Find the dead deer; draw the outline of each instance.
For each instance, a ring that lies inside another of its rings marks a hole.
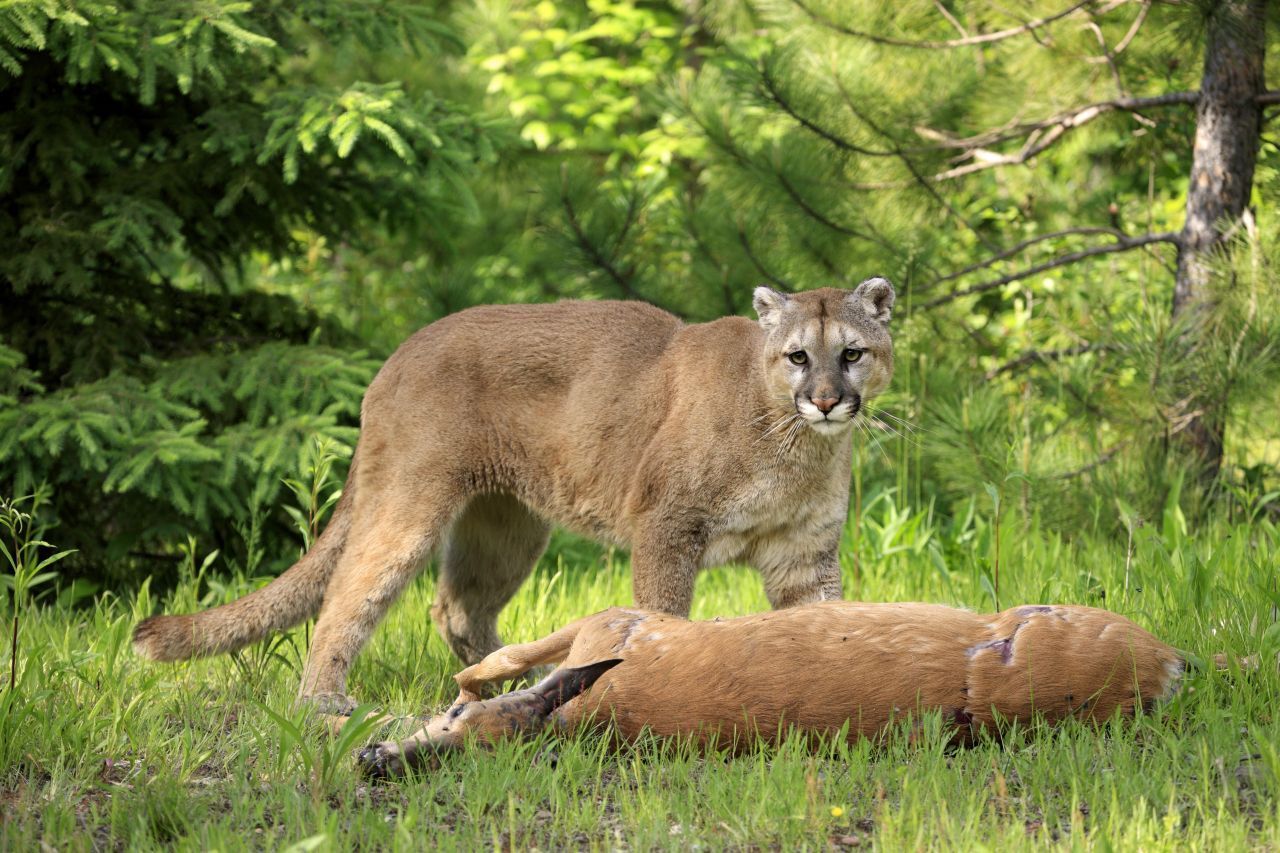
[[[702,745],[739,749],[757,738],[776,741],[792,730],[826,736],[875,737],[897,720],[939,710],[958,744],[1001,724],[1040,717],[1051,723],[1068,718],[1102,721],[1117,713],[1130,714],[1174,693],[1185,663],[1176,651],[1121,615],[1083,606],[1034,605],[1014,607],[993,615],[928,604],[870,604],[832,601],[733,619],[694,622],[661,613],[615,608],[586,617],[534,642],[505,646],[454,676],[461,690],[455,703],[405,740],[380,743],[360,752],[359,763],[372,776],[394,775],[423,759],[473,739],[486,743],[553,725],[564,731],[611,721],[619,737],[630,741],[645,731],[664,737],[687,737]],[[534,687],[482,700],[483,687],[521,676],[535,666],[557,663],[562,665]]]

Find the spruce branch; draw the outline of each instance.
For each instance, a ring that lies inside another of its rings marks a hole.
[[[1065,17],[1090,4],[1095,0],[1082,0],[1055,14],[1023,23],[1019,26],[994,32],[946,40],[908,40],[861,31],[843,25],[816,11],[801,0],[790,0],[793,4],[803,11],[811,20],[830,30],[883,45],[927,50],[948,49],[992,43],[1035,31]]]
[[[725,128],[723,134],[717,132],[696,113],[691,112],[690,116],[716,148],[729,156],[744,170],[766,172],[797,207],[806,216],[825,227],[845,236],[866,241],[894,251],[894,247],[878,234],[865,232],[837,222],[821,212],[807,200],[791,180],[777,168],[764,169],[749,160],[745,154],[739,150],[729,130]]]
[[[685,218],[686,228],[695,248],[720,274],[720,289],[726,314],[733,314],[738,312],[733,293],[729,286],[729,266],[718,257],[703,237],[696,223],[695,212],[690,205],[686,202]]]
[[[848,282],[848,274],[840,270],[831,259],[824,254],[819,248],[806,238],[801,237],[800,242],[801,247],[814,259],[831,278],[835,280]]]
[[[1086,258],[1126,251],[1156,243],[1167,243],[1178,245],[1180,238],[1176,231],[1119,237],[1113,243],[1075,251],[1009,274],[943,295],[920,305],[916,310],[928,310],[964,297],[990,291],[1012,282],[1022,280],[1054,268],[1070,265]]]
[[[778,171],[777,176],[779,184],[791,200],[809,217],[820,224],[836,232],[845,236],[871,241],[872,238],[854,229],[836,222],[819,211],[810,203],[806,199],[784,174]]]

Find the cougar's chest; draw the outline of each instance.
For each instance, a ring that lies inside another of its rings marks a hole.
[[[830,532],[833,524],[839,524],[847,512],[848,492],[848,467],[837,454],[832,458],[818,458],[803,466],[778,466],[764,469],[724,502],[722,511],[710,529],[702,563],[707,567],[745,561],[765,543],[811,550],[818,537]]]

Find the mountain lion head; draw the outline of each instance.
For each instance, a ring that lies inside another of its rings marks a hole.
[[[884,278],[874,277],[863,282],[853,291],[828,288],[793,294],[784,294],[763,286],[754,291],[754,306],[765,334],[764,355],[765,376],[770,393],[783,406],[789,400],[799,415],[818,433],[833,435],[847,429],[865,402],[880,393],[889,383],[893,367],[892,341],[887,327],[896,296],[892,285]]]

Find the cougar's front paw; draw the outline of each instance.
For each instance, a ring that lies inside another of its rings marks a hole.
[[[357,763],[360,770],[368,779],[389,779],[404,775],[406,767],[402,751],[395,742],[385,742],[360,749],[357,754]]]
[[[298,704],[311,707],[317,714],[335,716],[351,716],[358,704],[353,698],[341,693],[317,693],[306,696],[299,697]]]

